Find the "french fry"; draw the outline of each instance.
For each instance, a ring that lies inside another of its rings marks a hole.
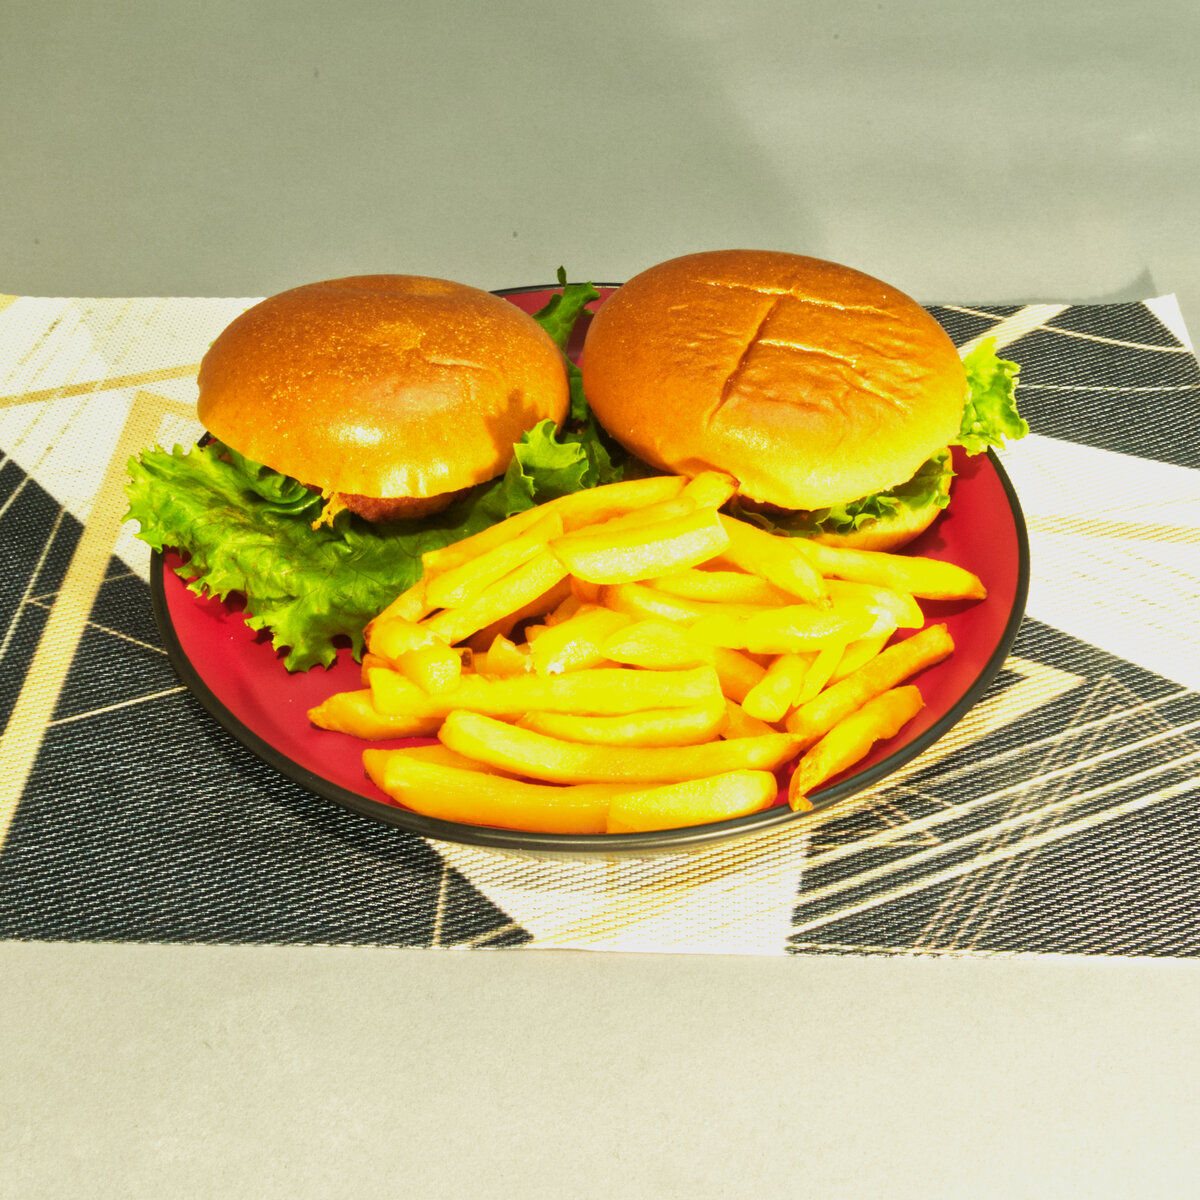
[[[716,471],[702,471],[688,481],[681,493],[681,498],[699,508],[708,508],[719,509],[733,497],[737,490],[737,481],[727,474]]]
[[[373,706],[371,689],[365,688],[359,690],[335,693],[307,712],[309,720],[318,727],[325,730],[344,733],[367,740],[382,740],[406,737],[435,736],[441,724],[441,717],[417,716],[405,714],[382,714]]]
[[[778,785],[773,774],[767,771],[739,770],[654,788],[625,791],[613,797],[609,805],[606,826],[607,833],[625,833],[692,826],[749,815],[770,806],[778,795]]]
[[[600,602],[599,598],[601,589],[600,585],[569,575],[568,579],[571,595],[580,603],[596,604]]]
[[[398,664],[402,656],[411,652],[439,645],[447,647],[448,643],[428,627],[396,614],[379,616],[369,627],[367,638],[367,646],[370,653],[394,664]]]
[[[746,713],[740,704],[727,698],[725,702],[727,721],[721,736],[727,739],[757,736],[778,732],[773,726]]]
[[[515,718],[534,710],[613,716],[629,712],[686,706],[716,701],[721,693],[716,672],[711,668],[675,671],[632,671],[619,668],[596,668],[548,676],[526,674],[498,677],[464,674],[452,694],[429,695],[396,671],[376,668],[368,672],[373,704],[381,714],[444,718],[452,709],[464,709],[493,716]]]
[[[881,618],[874,633],[882,632],[884,627],[920,629],[925,623],[925,616],[912,595],[879,585],[831,579],[826,581],[831,605],[835,611],[847,613],[870,612]]]
[[[626,530],[613,531],[605,527],[583,529],[552,540],[549,547],[572,575],[589,582],[605,585],[632,582],[694,565],[720,552],[729,542],[715,509],[697,509],[684,515]]]
[[[568,742],[508,724],[476,712],[456,710],[449,713],[438,734],[440,741],[461,754],[531,778],[558,783],[598,783],[653,784],[677,782],[739,769],[775,770],[791,758],[799,747],[796,739],[784,733],[706,743],[687,747],[613,747]]]
[[[586,489],[557,498],[542,507],[550,507],[562,517],[565,530],[570,531],[589,525],[602,523],[632,512],[640,512],[655,505],[668,502],[678,497],[688,482],[683,476],[650,476]]]
[[[808,665],[798,690],[792,697],[792,705],[802,704],[819,694],[827,685],[845,653],[845,645],[841,643],[832,643],[819,650]]]
[[[528,605],[543,598],[551,589],[565,580],[567,571],[553,553],[546,549],[479,593],[466,605],[460,608],[445,609],[422,622],[425,628],[449,643],[456,643],[502,619],[508,618]]]
[[[597,521],[596,525],[610,532],[633,529],[648,524],[683,516],[702,508],[718,509],[734,495],[738,484],[731,477],[721,472],[705,471],[687,481],[677,494],[665,496],[655,502]]]
[[[723,515],[721,519],[730,541],[722,556],[745,571],[758,575],[793,596],[811,603],[821,603],[825,596],[825,587],[820,575],[805,553],[806,539],[776,536],[743,521]]]
[[[557,625],[575,615],[585,602],[573,591],[551,611],[546,614],[545,625]],[[566,582],[571,583],[570,578]]]
[[[768,606],[744,604],[707,603],[670,595],[641,582],[630,582],[600,587],[599,602],[606,607],[625,613],[636,619],[658,619],[687,625],[707,616],[730,617],[746,617],[770,610]]]
[[[427,580],[470,561],[519,536],[545,516],[545,505],[522,511],[481,531],[446,546],[427,551],[422,554],[423,578]]]
[[[986,597],[986,588],[974,574],[954,564],[929,558],[877,551],[868,551],[829,546],[810,540],[804,544],[812,562],[822,575],[844,580],[884,586],[923,599],[982,599]]]
[[[630,622],[628,617],[605,608],[588,606],[582,607],[572,616],[558,624],[544,627],[544,632],[533,641],[531,654],[535,671],[543,676],[598,666],[609,660],[602,648],[608,638]]]
[[[691,640],[684,629],[669,621],[651,620],[631,621],[625,613],[613,613],[626,621],[625,626],[614,631],[600,646],[601,654],[610,661],[646,669],[684,669],[704,666],[713,660],[711,652]]]
[[[527,644],[519,646],[503,635],[498,633],[487,651],[477,658],[478,665],[477,670],[482,675],[507,676],[524,674],[533,671],[533,661],[531,651]]]
[[[876,741],[892,737],[925,705],[917,686],[909,685],[880,693],[838,722],[817,742],[803,754],[789,782],[788,799],[793,811],[806,811],[812,808],[808,795],[823,783],[861,760]]]
[[[650,586],[665,594],[688,600],[716,603],[733,603],[759,605],[779,605],[795,603],[795,597],[756,575],[738,571],[701,570],[693,568],[648,580]]]
[[[368,672],[371,668],[380,667],[393,668],[394,664],[381,656],[373,654],[368,649],[363,655],[360,665],[360,681],[363,687],[368,687]]]
[[[953,641],[945,625],[937,624],[926,628],[883,651],[840,681],[828,687],[812,700],[794,709],[785,719],[785,727],[799,738],[804,746],[812,745],[853,712],[875,697],[893,688],[907,678],[947,657],[954,649]]]
[[[711,647],[711,661],[718,678],[721,691],[726,698],[741,704],[751,689],[759,683],[766,673],[766,668],[738,650],[722,647]]]
[[[803,653],[836,642],[844,643],[866,635],[878,620],[873,614],[843,615],[830,608],[820,608],[810,605],[792,605],[762,610],[752,615],[716,614],[698,619],[690,627],[690,634],[698,642],[756,653],[775,655]]]
[[[886,631],[868,637],[857,639],[846,646],[835,668],[826,685],[838,682],[873,658],[885,648],[893,631]]]
[[[439,741],[423,744],[401,747],[387,753],[422,762],[454,767],[458,769],[472,771],[478,774],[498,774],[513,777],[489,765],[469,759],[451,750]]]
[[[434,694],[450,692],[457,686],[462,672],[462,659],[456,650],[442,642],[438,641],[430,645],[409,651],[401,655],[396,664],[399,670],[409,679],[427,693]]]
[[[378,788],[402,805],[424,815],[455,822],[536,832],[592,834],[605,832],[610,800],[623,789],[609,785],[592,785],[580,787],[555,787],[428,761],[405,754],[383,750],[364,750],[364,769]]]
[[[520,608],[503,616],[469,637],[468,645],[478,651],[487,650],[498,635],[508,636],[524,621],[546,616],[564,602],[571,593],[569,580],[564,578],[547,591]]]
[[[614,746],[652,747],[693,745],[713,740],[721,734],[727,722],[725,704],[723,698],[706,704],[603,717],[534,711],[517,720],[517,726],[565,741]]]
[[[746,695],[741,705],[746,713],[765,722],[779,722],[792,706],[804,683],[810,668],[816,657],[815,653],[805,654],[783,654],[776,657],[768,667],[763,677]]]
[[[562,516],[551,511],[543,515],[521,534],[430,579],[425,590],[425,601],[431,610],[466,605],[480,593],[546,549],[547,543],[562,533]]]

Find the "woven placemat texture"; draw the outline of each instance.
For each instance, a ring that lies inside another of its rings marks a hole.
[[[1020,401],[1033,433],[1002,454],[1028,519],[1032,565],[1028,614],[1009,659],[982,701],[948,736],[894,777],[804,825],[696,853],[625,862],[536,861],[427,840],[350,814],[282,778],[219,728],[177,680],[151,618],[147,551],[122,524],[124,462],[144,446],[195,440],[195,367],[210,341],[249,299],[0,299],[0,888],[0,936],[8,939],[467,947],[559,947],[664,952],[939,954],[1040,953],[1197,956],[1200,946],[1200,372],[1174,299],[1103,305],[948,306],[931,309],[959,345],[990,335],[1022,366]]]

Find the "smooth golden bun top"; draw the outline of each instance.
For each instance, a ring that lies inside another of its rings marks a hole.
[[[198,416],[214,436],[249,458],[324,490],[373,497],[433,496],[483,482],[505,471],[519,435],[546,417],[560,424],[570,402],[565,364],[558,347],[530,315],[491,293],[446,280],[401,275],[368,275],[308,284],[265,299],[236,318],[213,343],[200,365]]]
[[[903,483],[935,452],[957,437],[968,386],[958,353],[943,328],[912,299],[889,285],[855,270],[818,259],[775,251],[730,250],[690,254],[649,268],[618,289],[596,312],[588,331],[581,362],[585,392],[600,422],[633,453],[663,470],[691,475],[714,467],[738,478],[742,495],[784,508],[810,510],[850,501]]]

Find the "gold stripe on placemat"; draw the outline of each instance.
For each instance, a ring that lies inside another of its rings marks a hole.
[[[0,848],[3,845],[88,620],[95,598],[105,577],[127,506],[124,488],[128,460],[155,440],[164,414],[177,410],[177,402],[145,391],[136,392],[57,597],[49,616],[7,726],[0,738]]]
[[[1072,535],[1094,538],[1132,539],[1141,542],[1145,541],[1191,544],[1200,544],[1200,527],[1060,516],[1030,516],[1026,518],[1029,532]]]
[[[0,312],[12,305],[18,298],[17,296],[4,294],[0,294]]]
[[[49,388],[0,396],[0,407],[79,396],[104,391],[135,387],[182,378],[194,378],[199,370],[199,363],[163,368],[124,375],[60,385]],[[154,397],[170,411],[176,411],[194,418],[194,406],[162,397]]]

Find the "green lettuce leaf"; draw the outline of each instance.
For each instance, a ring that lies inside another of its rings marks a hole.
[[[565,355],[570,337],[580,316],[588,303],[600,298],[600,294],[591,283],[568,284],[565,268],[559,266],[556,276],[561,288],[534,317],[555,341]]]
[[[943,509],[949,502],[949,486],[954,474],[949,451],[940,451],[927,460],[911,479],[897,487],[844,504],[820,509],[789,512],[764,512],[744,507],[735,499],[727,509],[734,515],[771,531],[791,536],[812,537],[819,533],[847,534],[874,520],[882,520],[895,516],[903,507],[915,510],[932,505]]]
[[[962,360],[969,383],[969,394],[964,409],[958,443],[972,456],[993,447],[1002,448],[1007,440],[1023,438],[1029,431],[1028,423],[1018,414],[1015,397],[1019,366],[1014,362],[1000,359],[996,354],[994,339],[986,339]]]

